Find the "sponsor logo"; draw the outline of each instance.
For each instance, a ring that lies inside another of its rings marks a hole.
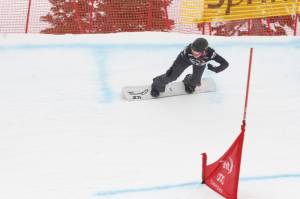
[[[216,179],[217,181],[218,182],[222,185],[224,185],[225,176],[221,173],[218,173],[216,178],[218,179]]]
[[[220,193],[223,193],[223,188],[221,187],[213,181],[211,180],[210,182],[213,187]]]
[[[212,59],[216,57],[217,53],[216,55],[216,51],[215,53],[214,51],[211,57]]]
[[[142,97],[140,96],[132,96],[132,99],[136,100],[137,99],[142,99]]]
[[[139,95],[144,95],[148,93],[149,91],[149,89],[146,89],[140,92],[129,91],[128,93],[131,95],[136,95],[134,96]]]
[[[222,165],[222,167],[223,171],[222,171],[218,173],[217,172],[216,178],[216,182],[220,184],[222,186],[224,186],[227,175],[230,175],[232,173],[234,165],[233,161],[231,157],[228,157],[228,160],[224,161],[225,160],[221,160],[220,162]],[[214,187],[219,188],[216,183],[215,183]]]
[[[228,161],[222,161],[224,160],[220,161],[222,164],[223,169],[226,171],[227,171],[228,176],[230,173],[231,175],[234,165],[233,161],[231,157],[230,158],[229,156]]]

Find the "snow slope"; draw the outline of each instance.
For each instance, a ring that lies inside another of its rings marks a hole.
[[[109,198],[118,199],[166,199],[221,198],[201,183],[201,152],[208,152],[208,163],[214,161],[223,154],[239,133],[242,118],[250,47],[254,48],[252,76],[249,100],[246,131],[239,188],[239,196],[244,199],[297,198],[300,194],[300,161],[298,153],[300,149],[299,121],[300,117],[300,69],[297,65],[300,52],[300,37],[207,37],[212,47],[230,62],[230,67],[219,75],[206,70],[204,76],[214,77],[217,85],[217,92],[197,95],[192,95],[137,102],[128,102],[123,100],[120,93],[122,86],[151,83],[153,77],[165,72],[178,54],[187,44],[195,39],[197,34],[150,33],[129,33],[98,35],[0,35],[0,122],[0,198],[7,199],[67,199]],[[192,71],[188,69],[184,74]]]

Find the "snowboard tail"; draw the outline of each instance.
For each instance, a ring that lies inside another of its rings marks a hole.
[[[122,89],[122,93],[125,100],[132,101],[145,100],[159,98],[175,96],[189,94],[187,93],[186,93],[184,85],[182,81],[175,81],[177,82],[172,82],[166,85],[166,87],[165,92],[161,92],[159,96],[157,97],[152,97],[150,93],[151,91],[151,85],[137,86],[131,86],[123,87]],[[201,93],[214,92],[216,91],[216,86],[214,80],[211,78],[203,78],[201,82],[201,86],[197,86],[194,93],[193,94]]]

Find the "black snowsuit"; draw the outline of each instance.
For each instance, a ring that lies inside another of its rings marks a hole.
[[[212,48],[208,47],[205,51],[205,55],[199,58],[195,58],[192,53],[191,48],[191,44],[190,44],[182,51],[181,51],[172,65],[167,71],[166,73],[156,77],[153,80],[152,89],[156,89],[160,92],[165,92],[165,86],[169,83],[176,80],[183,72],[185,69],[191,65],[193,65],[193,73],[189,79],[189,85],[194,87],[200,85],[201,81],[202,75],[207,64],[208,69],[217,73],[222,71],[228,67],[228,62],[222,57],[215,52]],[[213,60],[221,65],[218,66],[213,66],[206,62]]]

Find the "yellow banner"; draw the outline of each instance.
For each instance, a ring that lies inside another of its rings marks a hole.
[[[194,23],[209,22],[217,22],[248,19],[263,18],[273,16],[279,16],[292,15],[300,12],[300,0],[181,0],[181,23],[188,24]]]

